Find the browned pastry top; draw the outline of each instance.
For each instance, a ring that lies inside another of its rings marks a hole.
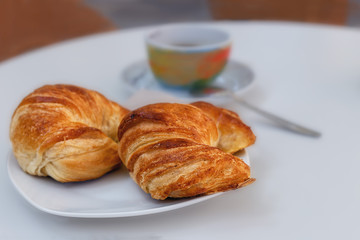
[[[156,199],[164,199],[168,197],[188,197],[203,194],[208,194],[240,187],[254,181],[250,177],[250,168],[240,159],[231,154],[254,143],[255,137],[250,128],[243,123],[235,113],[204,102],[198,102],[191,104],[179,104],[163,103],[147,105],[129,113],[121,122],[118,133],[119,143],[119,155],[124,164],[128,168],[130,175],[142,189]]]
[[[128,110],[109,100],[97,92],[71,85],[46,85],[36,90],[23,99],[13,114],[10,130],[10,137],[15,155],[22,169],[30,174],[42,176],[48,175],[61,182],[76,181],[81,181],[96,178],[111,170],[120,163],[116,153],[117,129],[119,123]]]

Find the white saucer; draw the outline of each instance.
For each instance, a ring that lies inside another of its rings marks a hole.
[[[130,91],[135,92],[142,89],[152,90],[159,91],[166,91],[178,98],[187,99],[195,99],[186,90],[169,87],[167,87],[157,81],[153,75],[148,64],[147,60],[140,60],[129,65],[122,73],[122,80],[128,87]],[[228,90],[235,92],[236,95],[240,95],[246,91],[250,89],[254,82],[254,73],[250,68],[243,64],[237,61],[230,59],[223,71],[220,75],[212,84],[214,86],[220,86]]]

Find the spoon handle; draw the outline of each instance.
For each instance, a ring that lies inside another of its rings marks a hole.
[[[242,99],[239,98],[233,95],[234,99],[245,107],[252,110],[269,119],[280,125],[285,128],[294,132],[314,137],[320,137],[321,133],[317,131],[308,128],[292,122],[281,117],[275,115],[250,104]]]

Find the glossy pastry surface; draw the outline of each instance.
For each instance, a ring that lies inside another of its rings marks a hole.
[[[37,89],[24,98],[15,111],[12,117],[10,129],[10,139],[12,143],[14,154],[21,168],[26,172],[32,175],[45,176],[50,176],[60,182],[82,181],[97,178],[121,164],[117,152],[117,128],[122,118],[127,114],[128,110],[107,99],[98,92],[75,86],[58,84],[60,85],[47,85]]]
[[[156,199],[176,198],[210,194],[238,188],[254,181],[250,176],[250,167],[240,159],[231,154],[244,148],[254,143],[255,137],[250,128],[242,122],[236,113],[212,105],[204,102],[190,104],[162,103],[148,105],[131,112],[120,123],[118,135],[119,139],[119,155],[124,164],[128,168],[130,175],[142,189]]]

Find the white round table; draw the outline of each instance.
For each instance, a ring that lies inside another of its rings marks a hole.
[[[230,32],[234,40],[231,58],[244,63],[251,67],[255,73],[256,85],[243,96],[250,102],[262,108],[312,128],[319,130],[323,135],[318,139],[292,133],[282,129],[271,122],[233,103],[226,106],[238,112],[245,122],[252,126],[258,141],[248,149],[251,160],[252,174],[257,180],[254,184],[188,207],[166,212],[143,216],[102,219],[91,219],[64,217],[49,214],[32,207],[12,186],[7,173],[6,160],[11,148],[9,137],[9,125],[12,113],[23,97],[34,89],[44,84],[71,83],[97,90],[113,100],[123,103],[131,96],[120,79],[122,70],[130,64],[146,57],[143,37],[151,28],[124,30],[82,38],[54,45],[11,59],[0,64],[0,78],[2,85],[0,89],[1,118],[0,122],[2,163],[0,176],[1,196],[0,239],[199,239],[360,239],[359,221],[360,211],[360,125],[360,31],[356,29],[316,25],[276,22],[232,22],[204,23],[222,28]]]

